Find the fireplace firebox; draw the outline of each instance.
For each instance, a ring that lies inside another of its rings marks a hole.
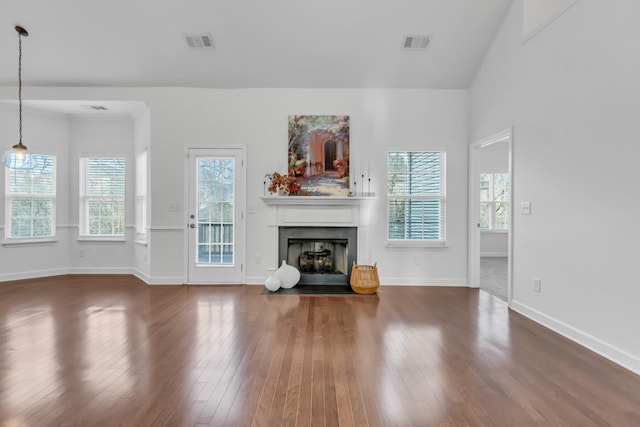
[[[287,264],[297,267],[301,274],[299,285],[344,285],[348,286],[353,263],[357,258],[357,227],[279,227],[279,260],[286,260]]]

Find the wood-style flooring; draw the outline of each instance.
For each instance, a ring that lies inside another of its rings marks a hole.
[[[382,287],[378,295],[286,296],[261,295],[261,286],[148,286],[129,276],[65,276],[0,284],[0,425],[5,426],[531,426],[640,426],[640,377],[514,313],[502,301],[474,288]]]

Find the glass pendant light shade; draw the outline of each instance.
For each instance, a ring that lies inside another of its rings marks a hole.
[[[24,146],[21,142],[13,146],[11,150],[4,153],[2,157],[2,161],[5,167],[12,169],[33,169],[36,165],[36,161],[33,155],[28,151],[26,146]]]

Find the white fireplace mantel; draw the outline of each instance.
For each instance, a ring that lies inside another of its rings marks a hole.
[[[375,196],[323,196],[268,196],[259,198],[267,205],[285,205],[289,206],[302,205],[322,206],[333,205],[357,205],[367,201],[376,200]]]
[[[323,196],[269,196],[260,198],[266,205],[274,208],[276,214],[273,225],[280,226],[302,225],[331,226],[359,226],[364,225],[362,216],[370,207],[370,203],[376,199],[374,196],[357,197]]]

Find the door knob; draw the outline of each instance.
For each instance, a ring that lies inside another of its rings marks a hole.
[[[196,227],[195,224],[192,223],[188,226],[193,229],[194,228]]]

